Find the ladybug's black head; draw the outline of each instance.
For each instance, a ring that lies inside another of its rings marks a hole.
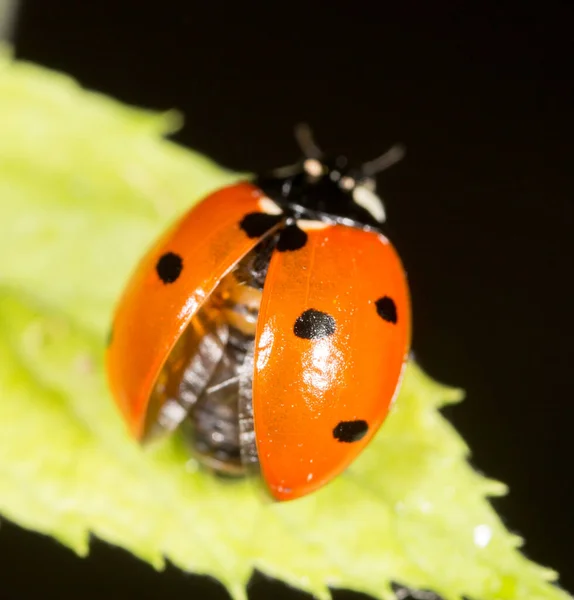
[[[312,139],[308,126],[302,125],[296,129],[296,135],[305,157],[294,165],[274,170],[270,174],[260,176],[254,181],[265,193],[285,210],[292,213],[295,217],[339,223],[365,229],[379,229],[385,218],[384,204],[376,192],[375,174],[385,169],[402,158],[404,151],[399,145],[392,148],[382,156],[357,168],[349,167],[346,158],[342,156],[331,159],[325,158]]]

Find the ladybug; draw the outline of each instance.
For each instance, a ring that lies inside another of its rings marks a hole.
[[[376,193],[374,175],[400,159],[403,151],[397,146],[375,160],[353,170],[345,158],[327,159],[315,144],[306,125],[295,130],[304,156],[297,164],[216,190],[187,212],[146,253],[130,279],[116,309],[106,360],[110,388],[133,436],[142,443],[179,428],[199,463],[221,475],[240,476],[258,472],[272,497],[280,501],[298,498],[321,488],[349,466],[380,428],[398,391],[409,352],[411,336],[411,307],[406,275],[399,256],[383,232],[385,209]]]

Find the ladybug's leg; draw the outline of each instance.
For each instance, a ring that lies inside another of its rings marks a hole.
[[[204,391],[198,399],[184,425],[192,442],[195,453],[201,463],[218,473],[228,476],[247,475],[258,471],[258,458],[255,439],[252,404],[252,391],[254,340],[263,286],[275,240],[271,239],[261,244],[241,261],[235,270],[227,276],[220,286],[214,304],[219,310],[218,315],[228,327],[228,337],[222,359]]]
[[[242,463],[248,474],[254,473],[259,471],[259,462],[256,444],[254,424],[252,399],[253,395],[254,351],[254,344],[252,340],[248,346],[244,361],[240,369],[238,396],[239,439]]]
[[[243,476],[245,472],[241,458],[238,401],[242,366],[246,355],[246,348],[253,339],[230,327],[228,340],[223,356],[207,386],[198,398],[192,410],[182,426],[185,437],[190,443],[194,454],[203,465],[219,474],[230,476]]]
[[[259,469],[253,421],[252,392],[254,341],[263,285],[274,244],[272,240],[262,243],[239,263],[234,271],[225,276],[182,336],[171,353],[159,379],[152,400],[152,405],[161,407],[155,412],[155,431],[172,431],[181,426],[182,432],[194,455],[202,465],[223,476],[243,476]]]
[[[212,377],[224,354],[228,336],[228,326],[220,321],[216,311],[212,309],[203,311],[194,318],[175,346],[162,370],[151,397],[148,419],[150,425],[146,436],[147,440],[175,430],[183,422]]]

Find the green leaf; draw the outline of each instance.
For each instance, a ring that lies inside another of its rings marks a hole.
[[[240,176],[162,138],[180,122],[176,114],[159,115],[125,106],[104,96],[84,91],[70,78],[29,64],[14,62],[6,52],[0,56],[0,385],[0,513],[21,525],[53,536],[82,555],[88,554],[90,532],[162,568],[165,556],[186,571],[210,574],[220,579],[237,599],[242,597],[253,567],[327,599],[329,586],[361,590],[379,598],[392,598],[390,580],[418,589],[431,589],[448,599],[557,599],[569,596],[549,583],[556,574],[529,561],[517,550],[521,540],[507,532],[486,498],[506,491],[503,485],[478,476],[467,464],[468,448],[438,410],[442,405],[461,399],[461,392],[435,383],[411,362],[400,396],[385,426],[361,458],[342,477],[310,497],[280,505],[265,501],[253,481],[220,482],[198,469],[176,437],[143,450],[130,440],[106,388],[101,359],[115,301],[142,251],[165,226],[205,193]]]

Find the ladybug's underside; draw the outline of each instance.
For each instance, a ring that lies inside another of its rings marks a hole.
[[[276,244],[276,238],[260,244],[239,263],[236,269],[225,277],[182,336],[164,367],[153,393],[152,402],[159,409],[154,423],[150,423],[150,436],[164,430],[173,430],[180,426],[193,453],[204,466],[223,476],[242,476],[256,469],[258,462],[254,431],[252,396],[254,340],[263,284],[269,263],[271,250]]]

